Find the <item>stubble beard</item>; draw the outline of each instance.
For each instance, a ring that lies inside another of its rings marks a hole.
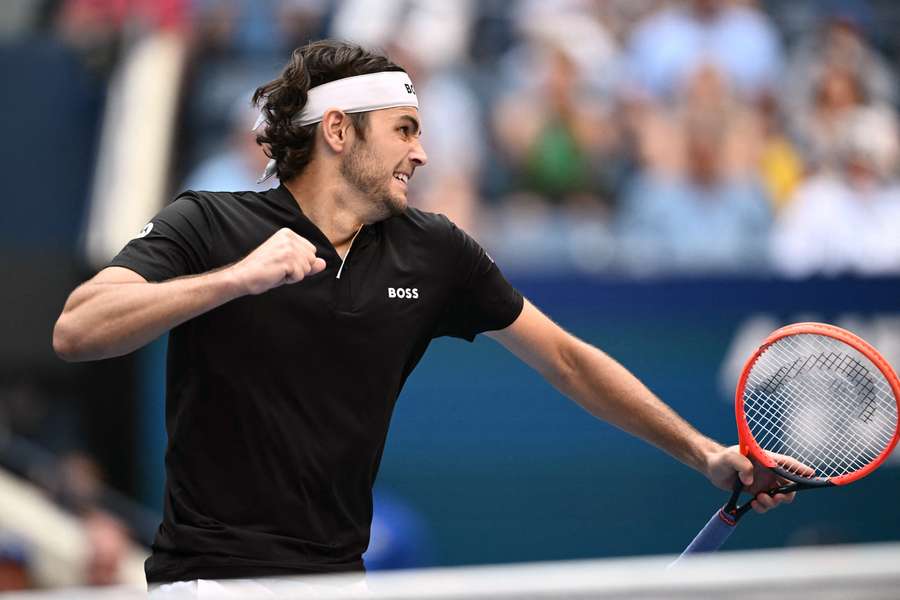
[[[382,163],[365,142],[358,141],[353,146],[350,151],[340,163],[339,172],[350,185],[354,189],[370,201],[373,211],[373,222],[402,214],[408,208],[405,198],[399,197],[390,190],[390,178],[385,178],[383,170],[377,167]]]

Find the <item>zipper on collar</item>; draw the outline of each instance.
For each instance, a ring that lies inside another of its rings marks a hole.
[[[350,252],[353,246],[354,241],[362,230],[364,226],[361,226],[354,235],[351,239],[350,243],[348,247],[347,251],[341,261],[341,264],[336,276],[336,280],[341,278],[342,271],[346,262],[349,257]]]

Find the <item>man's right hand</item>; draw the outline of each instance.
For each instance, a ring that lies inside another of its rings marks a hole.
[[[294,283],[325,269],[325,260],[316,257],[314,245],[289,229],[281,229],[243,259],[227,268],[197,275],[176,277],[160,283],[151,283],[134,271],[120,267],[108,267],[71,293],[54,329],[53,346],[58,355],[68,361],[94,360],[123,355],[140,347],[184,322],[243,295],[258,294],[287,283]]]
[[[246,294],[260,294],[270,289],[286,284],[296,283],[308,276],[317,274],[326,268],[325,260],[316,256],[316,249],[314,245],[288,228],[282,228],[243,259],[229,268],[239,287]]]

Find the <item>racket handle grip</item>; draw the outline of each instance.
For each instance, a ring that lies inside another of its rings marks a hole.
[[[737,522],[734,518],[725,513],[722,509],[719,509],[710,519],[704,527],[695,537],[692,541],[682,553],[670,566],[670,568],[674,566],[681,560],[689,555],[716,551],[722,546],[734,530]]]

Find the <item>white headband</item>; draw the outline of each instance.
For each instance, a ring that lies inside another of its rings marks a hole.
[[[346,113],[356,113],[398,107],[418,107],[418,102],[414,87],[408,75],[401,71],[387,71],[338,79],[309,89],[307,102],[300,114],[294,117],[293,122],[301,127],[321,121],[328,109],[338,109]],[[275,160],[271,159],[258,183],[266,180],[275,173]],[[253,128],[254,132],[266,121],[262,111]]]

